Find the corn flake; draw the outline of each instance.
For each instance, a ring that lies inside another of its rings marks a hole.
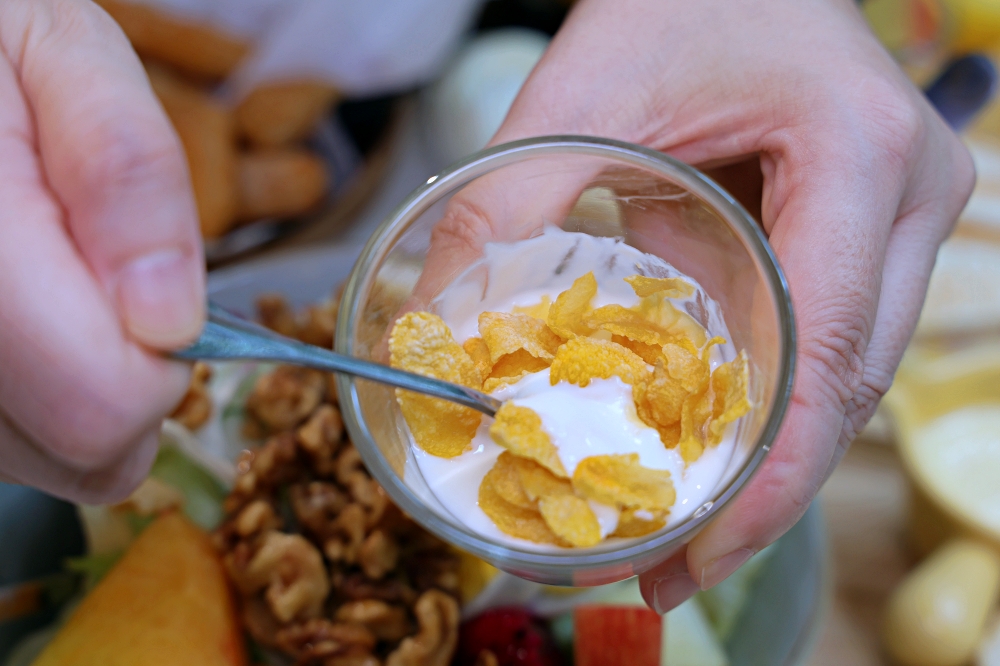
[[[674,380],[688,393],[699,393],[707,388],[710,377],[710,368],[693,347],[689,345],[665,344],[662,351],[665,368],[669,376]]]
[[[585,500],[572,494],[559,495],[543,497],[539,502],[539,511],[546,524],[556,536],[576,547],[586,547],[595,545],[601,541],[600,526],[592,509]]]
[[[648,365],[655,365],[660,358],[662,353],[661,346],[647,344],[630,339],[624,336],[612,334],[611,341],[621,345],[633,352],[645,361]]]
[[[745,351],[741,351],[737,358],[732,361],[718,366],[712,374],[711,384],[715,395],[712,413],[713,418],[709,428],[709,438],[712,443],[720,442],[726,426],[749,412],[752,406],[749,397],[749,364]]]
[[[479,506],[500,530],[508,535],[537,543],[543,543],[561,545],[567,544],[554,534],[548,526],[537,509],[527,509],[508,502],[499,494],[495,487],[485,479],[480,486],[478,496]]]
[[[549,310],[547,320],[550,329],[562,338],[567,340],[578,336],[585,336],[590,334],[593,330],[584,324],[584,316],[590,309],[592,300],[596,296],[598,287],[596,279],[592,271],[573,281],[573,285],[567,290],[559,294]]]
[[[524,374],[538,372],[549,366],[550,361],[534,357],[527,351],[522,348],[512,353],[504,355],[495,363],[489,376],[494,378],[513,377],[519,377]]]
[[[539,303],[529,306],[514,306],[511,311],[518,314],[523,314],[534,317],[543,321],[547,321],[548,316],[552,303],[551,298],[547,295],[543,295]]]
[[[546,468],[531,460],[512,455],[505,451],[501,456],[510,456],[513,460],[512,464],[516,471],[522,490],[531,501],[537,501],[542,498],[562,495],[573,494],[572,484],[568,479],[558,477]]]
[[[626,282],[630,284],[638,297],[645,297],[658,294],[666,298],[685,298],[691,296],[694,292],[694,286],[681,278],[654,278],[638,275],[634,275],[625,278]]]
[[[479,315],[479,331],[490,352],[491,360],[495,363],[503,356],[522,350],[527,351],[531,356],[542,359],[551,360],[558,346],[562,343],[562,339],[550,330],[544,321],[527,315],[496,312],[485,312]]]
[[[585,388],[595,378],[607,379],[616,375],[624,382],[631,385],[641,380],[647,373],[646,363],[633,352],[611,341],[577,337],[559,347],[555,359],[550,367],[550,381],[553,386],[563,380]]]
[[[602,455],[585,458],[578,463],[573,475],[573,486],[582,496],[607,505],[651,511],[668,511],[675,501],[676,495],[669,471],[645,468],[640,465],[638,454]]]
[[[639,303],[631,309],[641,315],[643,319],[654,325],[657,330],[664,332],[675,342],[680,338],[687,338],[698,348],[704,347],[707,337],[705,329],[691,316],[675,307],[668,298],[660,291],[649,296],[641,298]]]
[[[483,391],[490,393],[500,388],[516,383],[529,374],[543,370],[551,363],[543,359],[539,359],[534,357],[524,349],[520,349],[514,353],[503,356],[493,367],[491,375],[483,384]]]
[[[666,512],[661,511],[653,512],[647,512],[649,517],[636,515],[637,511],[633,509],[626,509],[621,512],[616,530],[609,536],[624,538],[631,538],[643,536],[663,528],[666,524],[665,516]]]
[[[396,322],[389,340],[390,363],[393,367],[479,389],[481,385],[481,375],[471,357],[453,338],[450,330],[440,317],[426,312],[410,312]],[[481,414],[471,409],[447,401],[397,389],[396,393],[403,415],[418,446],[429,453],[441,457],[456,457],[469,447],[481,420]]]
[[[671,377],[662,359],[644,381],[637,383],[633,388],[633,395],[636,407],[637,413],[646,424],[653,427],[670,425],[680,421],[682,408],[688,394],[680,382]]]
[[[614,335],[622,336],[634,341],[657,347],[681,339],[681,335],[664,328],[649,320],[642,314],[634,310],[616,304],[612,304],[598,308],[585,317],[585,323],[592,328],[607,331]]]
[[[536,509],[537,497],[529,496],[523,487],[519,470],[519,462],[524,461],[543,469],[531,461],[517,457],[505,451],[501,453],[493,467],[485,476],[483,483],[489,483],[500,496],[509,503],[525,509]]]
[[[563,477],[568,476],[558,455],[558,451],[542,428],[541,418],[530,408],[515,405],[509,402],[502,405],[496,414],[494,423],[490,427],[489,432],[495,442],[517,456],[532,459],[558,476]]]
[[[473,361],[483,380],[483,381],[490,376],[493,365],[490,355],[489,349],[485,342],[479,337],[471,337],[462,344],[463,348]]]

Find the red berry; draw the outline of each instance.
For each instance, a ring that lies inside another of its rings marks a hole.
[[[466,622],[461,626],[459,645],[455,662],[456,666],[473,666],[482,650],[489,650],[495,655],[499,666],[560,666],[562,662],[561,656],[555,647],[548,629],[544,622],[521,608],[511,607],[489,610]]]

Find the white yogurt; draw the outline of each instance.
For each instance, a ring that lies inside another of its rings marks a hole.
[[[614,239],[565,232],[553,227],[538,237],[520,242],[487,244],[483,259],[469,268],[438,296],[430,306],[449,326],[459,343],[478,334],[478,314],[485,311],[510,312],[514,306],[532,306],[547,296],[553,301],[579,277],[592,270],[599,285],[594,307],[615,303],[628,307],[639,301],[625,277],[636,274],[658,277],[682,277],[697,287],[694,296],[673,301],[702,324],[711,336],[723,336],[728,342],[712,349],[711,367],[736,357],[720,309],[695,282],[659,258],[641,252]],[[563,381],[552,387],[547,369],[493,392],[497,398],[535,410],[570,476],[582,458],[597,455],[637,453],[643,467],[669,471],[678,497],[668,516],[668,527],[689,518],[713,493],[733,456],[735,424],[731,424],[720,445],[707,448],[695,463],[685,464],[678,450],[664,447],[656,430],[644,424],[636,414],[631,387],[616,377],[592,380],[586,389]],[[504,449],[492,441],[488,431],[493,419],[484,418],[468,452],[451,459],[435,457],[413,445],[416,468],[445,509],[473,531],[522,548],[550,550],[558,547],[527,542],[502,533],[478,506],[478,490],[483,478]],[[612,507],[590,501],[604,537],[615,530],[619,513]]]

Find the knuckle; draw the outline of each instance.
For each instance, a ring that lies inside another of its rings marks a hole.
[[[105,118],[96,125],[91,137],[91,145],[94,149],[86,158],[85,171],[89,184],[114,192],[120,192],[152,184],[179,185],[187,181],[186,168],[182,152],[176,142],[163,131],[148,127],[139,127],[142,123],[123,118]]]
[[[915,101],[894,83],[881,79],[867,83],[863,92],[866,103],[862,116],[864,125],[870,137],[885,151],[905,164],[911,161],[926,132],[926,121],[922,112]]]
[[[873,415],[888,387],[866,384],[862,385],[848,403],[846,407],[844,422],[839,444],[846,447],[864,428]]]
[[[881,400],[891,387],[894,377],[894,367],[890,362],[877,359],[868,363],[862,382],[846,405],[844,420],[840,441],[845,448],[863,429],[874,414]]]
[[[953,162],[952,177],[954,185],[956,216],[966,204],[971,196],[977,180],[976,168],[972,156],[967,148],[957,137],[951,136],[950,140],[952,145],[954,157]]]
[[[862,385],[865,372],[864,356],[870,327],[862,313],[852,312],[855,308],[847,303],[829,309],[826,322],[814,327],[807,336],[803,336],[799,351],[804,366],[816,373],[836,395],[843,406],[849,402]]]
[[[448,209],[440,222],[432,231],[431,245],[440,244],[456,245],[463,248],[477,250],[481,247],[484,239],[490,237],[492,232],[492,225],[489,215],[477,203],[470,199],[459,195],[449,202]]]

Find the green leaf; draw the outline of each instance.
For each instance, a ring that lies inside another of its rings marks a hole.
[[[221,521],[223,517],[222,503],[226,496],[226,489],[216,478],[172,445],[162,445],[149,475],[179,490],[185,498],[184,512],[194,523],[207,530],[214,529]]]
[[[92,590],[117,563],[123,554],[123,551],[96,555],[90,555],[67,559],[65,563],[65,569],[72,572],[82,574],[84,578],[84,586],[87,591]]]

